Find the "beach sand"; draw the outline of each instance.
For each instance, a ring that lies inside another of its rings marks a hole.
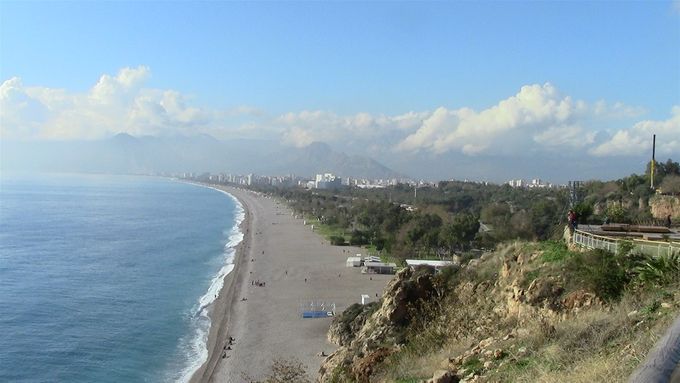
[[[241,227],[245,237],[239,246],[234,270],[225,279],[224,286],[210,313],[212,322],[208,341],[209,359],[192,377],[191,382],[244,382],[247,378],[262,379],[275,359],[295,359],[305,366],[311,379],[315,378],[323,357],[317,355],[322,351],[328,354],[336,349],[325,337],[332,318],[302,319],[300,313],[300,304],[311,301],[335,302],[337,314],[353,303],[361,302],[361,294],[368,294],[373,301],[378,293],[379,297],[392,275],[369,275],[360,273],[360,268],[345,268],[346,257],[366,251],[359,248],[331,246],[325,239],[312,231],[310,225],[304,225],[303,220],[294,218],[289,208],[279,201],[246,190],[219,186],[224,190],[238,198],[247,213]],[[223,351],[230,337],[236,338],[231,350]],[[253,281],[265,282],[265,286],[253,286]]]

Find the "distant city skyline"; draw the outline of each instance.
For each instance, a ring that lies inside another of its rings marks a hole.
[[[657,159],[680,156],[680,2],[659,2],[361,3],[122,3],[0,2],[0,142],[29,140],[50,141],[103,139],[122,132],[138,136],[210,135],[219,139],[273,140],[292,147],[301,147],[323,141],[339,151],[371,157],[410,177],[506,180],[511,177],[572,178],[611,178],[642,170],[638,166],[649,155],[652,134],[657,133]]]

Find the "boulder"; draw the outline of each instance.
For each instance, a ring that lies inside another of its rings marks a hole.
[[[431,383],[458,383],[460,380],[458,376],[452,372],[447,370],[437,370],[429,381]]]

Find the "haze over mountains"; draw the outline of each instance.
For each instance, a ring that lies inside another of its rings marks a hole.
[[[209,135],[161,137],[150,136],[136,137],[123,132],[107,139],[95,140],[2,142],[2,169],[16,171],[123,173],[143,174],[165,172],[169,173],[188,172],[223,172],[237,174],[254,173],[272,175],[294,174],[304,176],[311,176],[316,173],[331,172],[344,177],[387,178],[404,177],[397,172],[368,157],[356,155],[350,155],[334,150],[326,143],[316,142],[301,148],[283,146],[276,141],[249,139],[219,140]]]
[[[220,140],[206,134],[191,136],[146,136],[136,137],[123,132],[112,137],[99,140],[46,140],[22,141],[0,140],[0,170],[5,171],[110,173],[117,174],[132,174],[196,172],[273,175],[292,174],[309,177],[319,173],[330,172],[345,177],[370,178],[405,178],[433,180],[456,179],[487,180],[498,183],[517,178],[542,178],[548,181],[562,183],[572,179],[614,179],[641,170],[648,159],[639,156],[595,159],[567,151],[557,151],[550,157],[537,158],[530,152],[523,152],[511,157],[501,155],[467,156],[452,152],[439,154],[375,153],[375,159],[367,149],[356,148],[353,153],[350,145],[331,145],[317,141],[303,147],[288,146],[276,140],[258,139],[236,139]],[[609,178],[603,178],[601,174],[610,174]]]

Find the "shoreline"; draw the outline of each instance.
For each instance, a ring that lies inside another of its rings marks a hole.
[[[235,298],[238,285],[237,281],[243,278],[240,270],[245,260],[245,252],[251,239],[250,232],[251,213],[245,202],[232,193],[216,185],[197,183],[197,185],[214,189],[222,193],[226,193],[228,197],[232,198],[238,202],[243,210],[244,218],[238,226],[240,231],[243,235],[243,239],[238,243],[234,249],[234,267],[224,278],[222,287],[218,293],[218,297],[212,303],[208,313],[210,320],[210,327],[208,331],[208,338],[206,344],[208,355],[206,361],[197,369],[192,374],[189,380],[190,383],[206,381],[212,374],[222,350],[217,344],[218,339],[222,339],[228,337],[229,320],[231,312],[231,308],[236,302]]]

